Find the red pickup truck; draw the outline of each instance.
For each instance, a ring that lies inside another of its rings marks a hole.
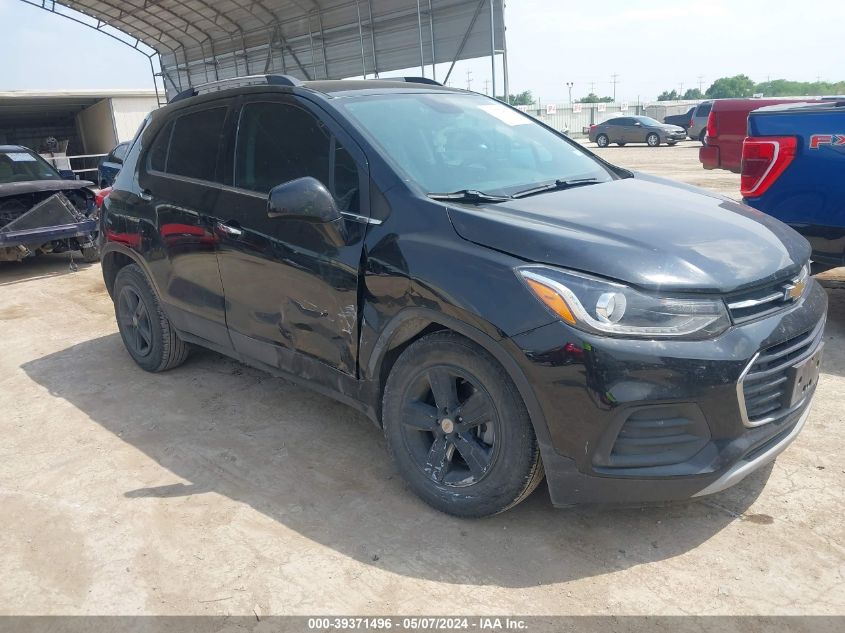
[[[743,142],[747,134],[747,123],[749,112],[767,106],[795,102],[797,98],[745,98],[743,99],[721,99],[714,101],[708,120],[704,144],[699,151],[699,159],[705,169],[724,169],[739,173],[741,169],[742,150]]]

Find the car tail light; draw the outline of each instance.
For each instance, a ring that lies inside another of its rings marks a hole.
[[[97,209],[101,209],[104,201],[107,196],[112,192],[112,187],[107,187],[98,191],[95,196],[95,205]]]
[[[711,110],[711,111],[708,117],[706,129],[706,135],[712,138],[715,138],[717,134],[717,127],[715,114],[715,110]]]
[[[695,120],[694,118],[691,118],[689,122],[689,127],[692,128],[694,126]]]
[[[794,159],[797,148],[797,137],[749,137],[744,140],[742,151],[741,176],[741,196],[746,197],[757,197],[765,193],[787,168]]]

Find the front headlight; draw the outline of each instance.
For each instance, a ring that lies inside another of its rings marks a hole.
[[[683,298],[661,297],[641,292],[625,285],[604,280],[586,275],[544,266],[525,266],[515,270],[537,298],[557,316],[570,325],[586,331],[610,336],[648,338],[681,337],[692,339],[710,338],[724,331],[731,324],[724,302],[717,298]]]

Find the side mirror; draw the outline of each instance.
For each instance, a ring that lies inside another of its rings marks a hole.
[[[343,219],[331,194],[321,182],[312,177],[303,177],[276,186],[269,191],[267,211],[269,218],[285,218],[309,221],[319,223],[329,223]]]

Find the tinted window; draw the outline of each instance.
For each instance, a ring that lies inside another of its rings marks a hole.
[[[695,116],[699,117],[709,115],[712,108],[712,102],[710,103],[703,103],[699,105],[697,110]]]
[[[626,119],[620,118],[614,118],[606,121],[605,124],[610,125],[625,125],[625,123]]]
[[[217,107],[184,115],[175,120],[167,158],[165,171],[172,174],[204,180],[214,181],[218,155],[226,112],[226,107]]]
[[[22,149],[0,152],[0,184],[40,180],[57,180],[61,178],[54,168],[39,156],[28,150]]]
[[[352,211],[358,208],[358,171],[353,159],[346,149],[330,135],[318,119],[303,109],[295,106],[277,103],[254,103],[244,106],[239,123],[236,153],[235,186],[265,193],[277,185],[299,178],[309,176],[321,181],[334,195],[341,210]]]
[[[122,162],[126,154],[129,144],[127,143],[122,143],[115,147],[111,155],[111,159],[114,160],[120,161]]]
[[[166,164],[171,133],[172,133],[173,124],[171,120],[158,133],[148,154],[148,160],[149,170],[165,172],[166,168]]]

